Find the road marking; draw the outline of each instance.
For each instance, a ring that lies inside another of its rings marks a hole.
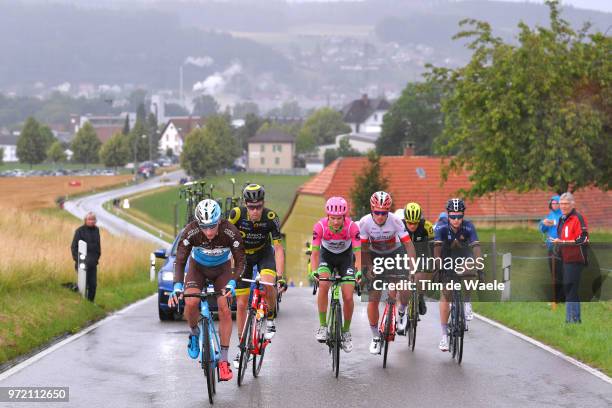
[[[500,329],[515,336],[552,354],[584,370],[606,382],[612,385],[612,378],[608,376],[600,371],[569,356],[539,341],[517,331],[505,326],[502,324],[476,313],[473,313],[475,317]]]
[[[38,361],[47,355],[52,353],[62,347],[74,341],[93,330],[114,319],[123,313],[139,306],[158,294],[154,294],[146,298],[131,304],[111,314],[103,319],[75,334],[38,353],[24,361],[1,373],[0,374],[0,381],[4,380],[20,371]]]

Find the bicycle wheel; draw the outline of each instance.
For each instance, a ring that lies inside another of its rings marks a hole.
[[[251,337],[252,324],[254,316],[254,311],[250,310],[244,327],[244,330],[241,337],[240,348],[240,356],[238,372],[238,386],[241,386],[247,369],[252,342]]]
[[[394,308],[388,303],[385,310],[385,317],[384,332],[382,337],[384,342],[383,345],[384,349],[383,362],[383,368],[386,368],[387,359],[389,344],[389,339],[391,332],[391,324],[393,316],[392,316]]]
[[[213,404],[215,375],[215,369],[213,359],[211,353],[211,341],[208,329],[209,325],[208,317],[202,319],[201,331],[203,339],[201,347],[201,360],[206,382],[210,405]]]
[[[414,291],[409,299],[408,310],[408,341],[409,347],[413,352],[415,347],[417,329],[418,319],[418,295],[416,291]]]
[[[464,337],[465,319],[463,303],[462,299],[460,295],[458,295],[457,319],[456,332],[456,350],[455,357],[458,364],[461,364],[463,355]]]
[[[336,378],[338,378],[339,372],[340,359],[341,337],[342,318],[341,311],[341,307],[339,302],[336,302],[333,306],[334,310],[333,329],[334,336],[333,343],[333,357],[332,359],[333,363],[332,368],[334,372]]]
[[[456,333],[457,319],[456,315],[457,309],[454,299],[455,299],[454,295],[450,307],[450,311],[448,327],[448,334],[449,350],[451,358],[455,359],[456,349]]]
[[[254,378],[258,376],[262,366],[265,352],[265,337],[264,337],[266,329],[265,324],[265,318],[260,318],[262,319],[257,320],[254,326],[255,330],[256,336],[253,337],[257,343],[259,351],[259,355],[253,355],[253,367],[252,369]]]

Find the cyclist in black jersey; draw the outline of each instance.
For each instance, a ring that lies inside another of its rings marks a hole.
[[[431,254],[430,245],[433,241],[434,235],[432,223],[426,220],[422,217],[422,210],[419,204],[414,202],[410,202],[404,207],[402,221],[415,247],[417,260],[420,258],[424,260]],[[407,316],[400,306],[398,324],[397,329],[399,334],[404,334],[407,323]],[[423,294],[419,292],[419,315],[425,315],[427,310]],[[424,265],[421,265],[415,274],[415,281],[418,282],[427,278],[426,274],[419,272],[426,269]]]
[[[284,266],[284,250],[281,242],[280,223],[278,215],[273,211],[264,207],[265,190],[260,184],[249,184],[243,191],[243,198],[246,206],[236,207],[231,210],[228,220],[237,227],[240,232],[245,247],[246,257],[246,268],[243,276],[248,279],[254,279],[253,268],[257,266],[262,281],[272,283],[277,279],[280,288],[286,289],[286,283],[283,278]],[[237,299],[237,306],[236,319],[239,337],[245,322],[251,283],[241,281],[237,285],[236,293]],[[266,300],[269,307],[269,312],[265,337],[269,340],[274,336],[276,329],[274,321],[276,310],[276,304],[277,288],[270,286],[265,286]],[[240,352],[233,363],[236,368],[239,362]]]

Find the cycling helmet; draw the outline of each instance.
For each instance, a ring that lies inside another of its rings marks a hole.
[[[244,188],[243,193],[243,198],[245,202],[255,202],[264,201],[265,191],[262,185],[256,184],[249,184]]]
[[[325,207],[326,213],[329,216],[345,216],[347,213],[348,205],[345,199],[341,197],[332,197],[327,200]]]
[[[371,196],[370,201],[371,208],[378,208],[383,209],[389,211],[392,205],[392,201],[391,197],[387,192],[381,191],[377,191]]]
[[[407,204],[404,210],[404,217],[407,222],[412,223],[417,223],[419,222],[421,218],[422,212],[420,205],[414,202],[412,202]]]
[[[200,227],[208,227],[216,225],[219,221],[221,217],[221,209],[219,205],[215,200],[210,199],[206,199],[199,202],[195,210],[195,217]]]
[[[446,210],[449,212],[465,212],[465,205],[463,200],[459,198],[450,198],[447,203]]]

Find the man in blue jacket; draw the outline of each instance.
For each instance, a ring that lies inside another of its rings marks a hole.
[[[555,255],[552,241],[558,237],[557,232],[557,227],[562,213],[559,206],[560,197],[556,195],[549,200],[549,209],[550,211],[546,217],[540,221],[539,226],[540,231],[545,235],[546,243],[548,251],[548,257],[549,269],[551,273],[553,285],[553,302],[564,302],[565,300],[563,285],[562,261],[559,257]]]

